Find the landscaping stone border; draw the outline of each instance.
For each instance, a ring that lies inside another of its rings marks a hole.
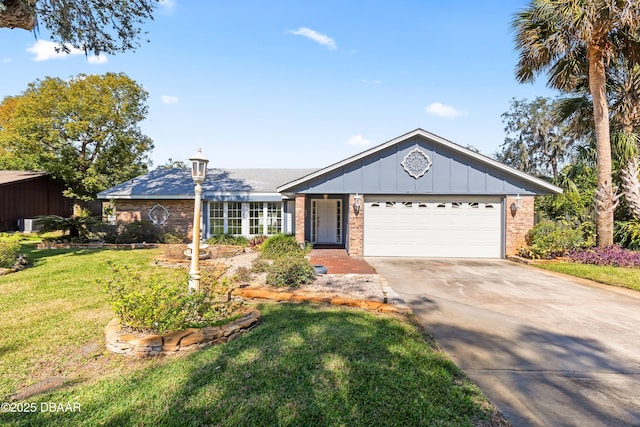
[[[271,300],[279,302],[306,302],[321,303],[333,305],[354,307],[382,313],[390,313],[407,314],[413,312],[408,306],[402,307],[378,301],[368,300],[362,300],[333,296],[325,294],[308,292],[286,291],[281,291],[265,289],[249,288],[241,288],[232,290],[234,294],[247,299],[256,299]]]
[[[162,355],[169,355],[198,349],[230,341],[254,328],[259,322],[261,315],[259,310],[252,308],[244,311],[242,317],[220,327],[189,328],[181,331],[170,332],[162,335],[155,334],[135,333],[124,330],[118,319],[114,319],[105,327],[106,343],[107,349],[113,352],[133,357],[148,357]]]

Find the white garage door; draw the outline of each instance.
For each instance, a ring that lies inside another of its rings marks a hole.
[[[457,257],[500,258],[502,254],[502,199],[494,197],[447,197],[389,196],[366,196],[364,207],[364,232],[363,251],[365,256]]]

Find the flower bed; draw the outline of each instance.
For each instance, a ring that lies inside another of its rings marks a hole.
[[[619,246],[615,245],[610,247],[602,248],[596,247],[588,249],[576,250],[569,252],[569,259],[574,262],[585,264],[604,265],[622,267],[640,267],[640,252],[624,249]]]

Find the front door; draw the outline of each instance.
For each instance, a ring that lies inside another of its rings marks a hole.
[[[341,243],[341,208],[341,201],[338,199],[316,199],[312,201],[312,208],[313,212],[312,217],[313,222],[312,239],[314,243],[329,244],[336,244]]]

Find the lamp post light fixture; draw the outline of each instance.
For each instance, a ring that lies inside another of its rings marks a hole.
[[[200,291],[200,279],[201,279],[199,262],[200,252],[200,231],[201,217],[202,195],[202,185],[206,176],[206,170],[209,160],[204,157],[200,148],[197,153],[189,159],[191,162],[191,172],[192,178],[195,183],[194,212],[193,232],[191,254],[191,266],[189,274],[189,290]]]

